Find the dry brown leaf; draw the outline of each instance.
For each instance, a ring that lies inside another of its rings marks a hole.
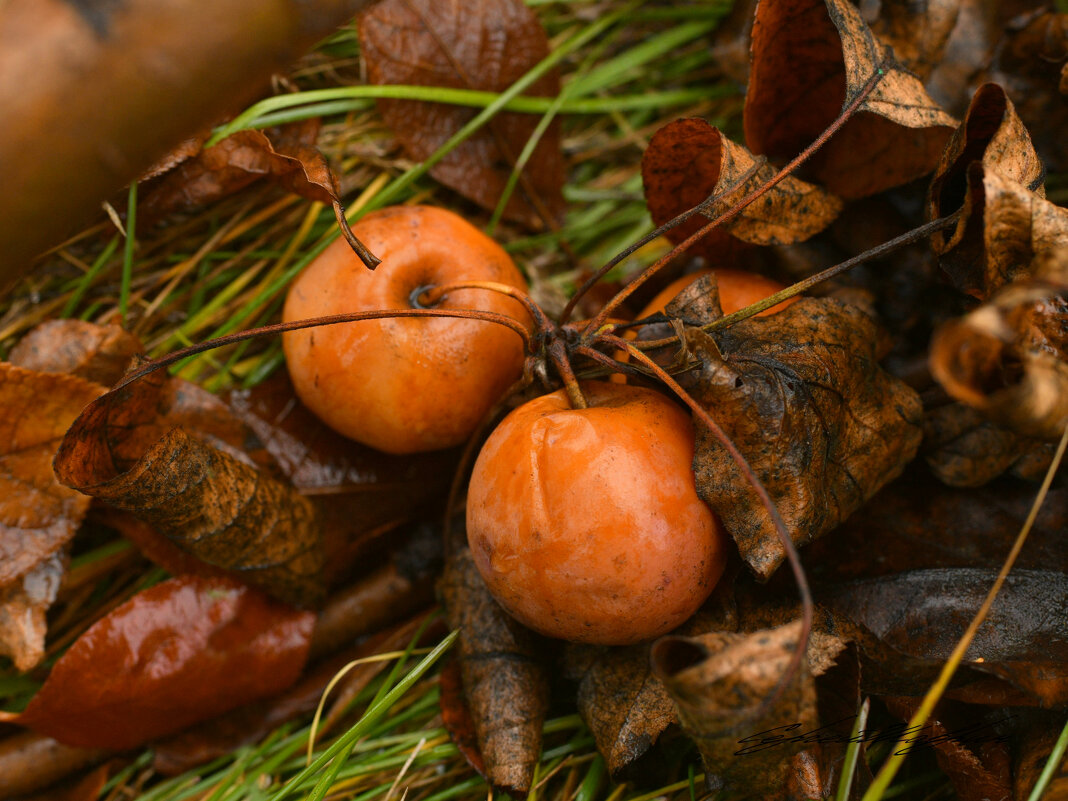
[[[27,670],[36,665],[44,655],[44,612],[54,598],[61,575],[64,551],[89,507],[89,498],[60,484],[53,475],[52,460],[63,434],[85,406],[104,392],[104,387],[73,376],[43,373],[0,362],[0,406],[5,410],[0,419],[0,596],[0,652],[11,656],[19,670]]]
[[[679,119],[659,129],[650,141],[642,159],[642,174],[647,204],[654,223],[660,225],[733,185],[756,165],[756,160],[746,148],[729,140],[719,130],[701,118]],[[790,176],[749,206],[722,231],[718,229],[696,243],[697,250],[721,263],[723,242],[727,233],[746,242],[759,245],[786,244],[807,240],[833,222],[843,207],[840,200],[826,191]],[[683,241],[712,219],[727,211],[732,204],[769,180],[777,171],[765,164],[731,193],[666,234],[675,243]]]
[[[777,727],[798,724],[801,731],[818,728],[814,684],[803,659],[801,669],[774,704],[763,710],[758,708],[783,677],[799,643],[802,624],[798,621],[772,629],[743,634],[715,632],[697,637],[668,636],[656,642],[652,651],[652,667],[677,705],[681,726],[697,743],[711,788],[725,787],[757,794],[780,792],[786,786],[792,756],[802,749],[800,744],[786,742],[762,749],[742,740]]]
[[[904,69],[912,73],[921,80],[926,80],[937,65],[941,63],[950,36],[956,24],[961,4],[960,0],[931,0],[921,3],[916,3],[909,0],[881,0],[879,12],[879,17],[872,23],[871,30],[880,41],[892,48],[895,57]]]
[[[542,727],[548,707],[548,671],[541,661],[545,650],[541,638],[512,619],[491,596],[476,568],[469,549],[465,547],[447,557],[441,592],[450,629],[461,629],[457,645],[465,693],[474,723],[479,746],[491,784],[513,795],[525,796],[530,788],[541,750]]]
[[[750,319],[715,334],[713,344],[706,335],[686,337],[702,366],[688,380],[691,394],[710,412],[746,458],[776,504],[795,543],[802,546],[833,529],[900,472],[916,453],[921,437],[922,410],[919,398],[911,388],[883,371],[877,363],[877,325],[859,308],[830,299],[804,298],[774,316]],[[766,580],[784,559],[784,552],[767,511],[722,444],[699,425],[694,466],[699,495],[713,508],[738,545],[743,558],[758,577]],[[699,281],[692,292],[703,291]]]
[[[1027,801],[1050,757],[1059,734],[1063,728],[1062,713],[1044,713],[1038,719],[1030,718],[1023,732],[1013,765],[1014,791],[1013,798],[1017,801]],[[1042,797],[1043,801],[1068,801],[1068,757],[1063,755]]]
[[[537,16],[520,0],[479,0],[475,2],[420,0],[382,0],[359,18],[359,37],[370,84],[402,84],[502,92],[549,54],[548,38]],[[504,112],[445,156],[430,170],[433,177],[487,209],[495,209],[518,157],[538,123],[538,116]],[[537,145],[505,210],[505,216],[537,229],[558,222],[563,213],[564,164],[560,151],[560,126],[554,122]],[[424,161],[478,113],[474,109],[421,101],[381,100],[377,103],[383,117],[412,159]],[[559,92],[559,78],[552,71],[531,85],[526,94],[555,97]]]
[[[1068,247],[1068,209],[1057,206],[1023,184],[1003,175],[996,167],[988,167],[974,160],[965,171],[962,217],[949,240],[934,240],[941,253],[941,264],[958,288],[982,300],[987,299],[1002,286],[1030,275],[1032,261],[1048,259],[1057,251]],[[942,208],[941,201],[955,203],[953,194],[944,189],[936,196],[932,193],[929,214],[949,213],[960,207]]]
[[[240,446],[248,444],[248,432],[217,399],[182,382],[168,380],[156,373],[102,397],[85,410],[69,429],[56,456],[56,473],[64,483],[137,515],[184,549],[209,564],[240,572],[247,581],[286,601],[305,605],[319,602],[325,595],[320,525],[311,504],[290,487],[258,468]],[[190,422],[194,435],[182,425]]]
[[[999,8],[986,0],[958,0],[959,8],[955,25],[946,43],[942,59],[935,66],[925,85],[932,98],[953,115],[962,115],[968,106],[967,95],[963,88],[977,86],[977,76],[989,67],[1002,28],[998,18]]]
[[[875,37],[849,0],[763,0],[758,6],[752,34],[752,62],[744,115],[746,143],[752,152],[765,154],[774,159],[789,159],[799,153],[832,123],[849,97],[854,97],[881,66],[886,72],[852,118],[809,162],[808,173],[842,198],[864,197],[922,176],[933,168],[956,122],[930,99],[919,80],[896,64],[886,62],[887,48]]]
[[[163,175],[146,193],[139,207],[142,217],[149,220],[158,219],[176,211],[185,211],[214,202],[245,187],[262,177],[271,177],[296,194],[330,205],[337,199],[337,185],[321,154],[314,146],[319,131],[319,120],[314,120],[266,130],[244,130],[227,137],[215,145],[198,151],[195,156],[183,160]]]
[[[985,419],[978,411],[958,402],[926,411],[924,422],[923,456],[933,473],[945,484],[956,487],[979,487],[1008,471],[1023,478],[1040,480],[1048,468],[1055,450],[1054,444],[1020,436]]]
[[[661,682],[652,672],[649,659],[650,644],[620,647],[598,647],[582,645],[569,645],[564,657],[569,676],[578,680],[577,703],[579,712],[589,728],[611,776],[618,781],[630,774],[626,770],[639,760],[653,745],[666,728],[676,721],[675,706]]]
[[[944,324],[938,329],[931,343],[930,366],[933,375],[951,396],[976,409],[993,422],[1021,436],[1050,440],[1058,439],[1068,424],[1068,300],[1063,296],[1068,284],[1060,288],[1060,294],[1053,288],[1030,282],[1018,282],[1004,288],[990,301],[964,317]]]
[[[137,338],[117,325],[102,326],[74,319],[47,321],[35,327],[15,345],[10,354],[10,362],[21,367],[48,373],[67,373],[107,387],[118,381],[134,358],[143,352],[143,346]]]

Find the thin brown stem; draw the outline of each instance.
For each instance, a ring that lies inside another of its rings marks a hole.
[[[334,213],[341,232],[350,247],[368,269],[373,271],[381,262],[355,235],[351,229],[347,220],[344,207],[339,201],[335,200],[333,204]]]
[[[585,281],[568,302],[560,316],[561,325],[567,323],[579,300],[614,267],[638,250],[660,236],[729,196],[747,183],[767,162],[766,157],[760,156],[752,166],[740,177],[720,192],[715,193],[688,210],[681,213],[633,243],[610,260]]]
[[[427,287],[415,300],[424,305],[432,306],[438,302],[451,291],[462,289],[481,289],[494,292],[508,296],[523,304],[531,316],[539,333],[547,333],[554,327],[545,313],[533,300],[528,294],[513,286],[497,282],[487,281],[460,281]]]
[[[802,280],[768,297],[730,314],[724,316],[704,326],[703,331],[710,332],[720,330],[757,315],[789,299],[805,292],[817,285],[868,261],[885,256],[900,248],[920,240],[939,230],[950,227],[956,223],[962,211],[958,211],[918,227],[895,238]],[[633,344],[641,350],[652,350],[678,343],[678,336],[672,336],[655,340],[635,340]],[[629,326],[641,325],[641,321],[636,321]]]
[[[393,309],[356,312],[267,325],[223,336],[187,347],[145,363],[122,379],[113,389],[119,389],[158,369],[171,365],[188,357],[214,349],[256,338],[309,328],[368,320],[392,318],[454,318],[479,320],[505,326],[518,334],[523,341],[525,351],[530,352],[531,339],[527,328],[520,322],[506,315],[488,311],[457,309]]]
[[[849,104],[842,111],[834,122],[813,142],[766,183],[748,195],[726,212],[711,221],[694,234],[674,247],[671,251],[645,270],[607,302],[591,323],[589,330],[595,332],[602,327],[608,316],[636,290],[669,263],[714,228],[732,221],[750,204],[765,194],[788,176],[833,136],[852,116],[882,78],[885,70],[880,66]]]
[[[553,339],[549,344],[548,353],[557,369],[572,407],[576,409],[583,409],[588,408],[588,404],[582,392],[575,374],[570,364],[566,347],[560,339]]]
[[[814,613],[811,592],[795,546],[777,507],[764,486],[744,456],[730,438],[701,405],[661,367],[630,342],[614,335],[601,335],[598,340],[612,346],[629,351],[632,357],[643,364],[678,396],[710,431],[727,451],[746,480],[757,494],[770,517],[793,573],[800,597],[802,610],[802,631],[798,646],[782,678],[753,714],[757,715],[775,703],[785,690],[791,680],[797,675],[806,654]]]

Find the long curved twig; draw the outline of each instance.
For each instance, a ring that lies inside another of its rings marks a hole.
[[[529,352],[532,345],[530,334],[526,327],[519,321],[506,315],[488,311],[461,309],[395,309],[356,312],[273,324],[233,333],[190,346],[146,362],[124,377],[113,389],[120,389],[150,373],[194,355],[228,345],[260,337],[315,327],[377,319],[445,317],[478,320],[505,326],[518,334],[523,341],[525,351]]]

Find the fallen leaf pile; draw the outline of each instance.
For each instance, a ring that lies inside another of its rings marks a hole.
[[[640,169],[650,218],[665,229],[661,244],[688,247],[626,302],[633,307],[679,275],[707,267],[660,312],[640,320],[623,304],[605,329],[631,332],[653,361],[615,362],[633,383],[677,383],[695,407],[694,482],[734,544],[722,580],[691,620],[659,640],[619,648],[554,642],[519,625],[490,595],[461,536],[443,536],[448,486],[466,458],[453,452],[391,457],[338,437],[304,409],[284,375],[221,398],[162,369],[125,381],[145,360],[143,343],[120,327],[52,320],[27,333],[0,367],[0,652],[44,682],[23,711],[0,717],[55,740],[85,764],[151,742],[157,771],[172,775],[230,752],[313,710],[323,687],[345,662],[442,635],[426,624],[434,587],[457,645],[439,676],[441,723],[487,785],[518,799],[533,793],[550,709],[577,708],[613,781],[676,782],[699,760],[707,789],[771,800],[832,797],[849,770],[855,799],[873,782],[869,739],[855,768],[846,763],[851,724],[860,711],[897,733],[916,711],[986,597],[1022,526],[1032,526],[1026,548],[975,634],[924,731],[929,755],[963,800],[1027,798],[1068,710],[1068,485],[1062,468],[1036,514],[1030,508],[1068,425],[1068,214],[1045,179],[1068,165],[1063,136],[1068,100],[1068,15],[1042,10],[1019,15],[975,2],[853,4],[847,0],[764,0],[736,5],[735,20],[712,38],[724,75],[748,78],[739,142],[703,118],[683,118],[643,133]],[[538,15],[520,0],[484,0],[471,4],[381,0],[358,19],[357,34],[369,84],[503,92],[552,52]],[[141,212],[157,224],[266,178],[334,209],[343,228],[342,185],[316,146],[317,121],[235,133],[206,148],[207,133],[190,138],[147,174]],[[428,169],[460,201],[536,233],[557,230],[567,210],[560,122],[513,111],[502,113]],[[94,619],[53,662],[47,623],[87,516],[128,540],[169,575]],[[377,112],[404,157],[423,162],[478,115],[475,108],[442,102],[382,98]],[[849,266],[768,315],[723,316],[715,269],[746,269],[790,285],[847,260]],[[622,339],[585,348],[559,345],[583,379],[621,358]],[[351,673],[323,721],[331,729],[384,666],[374,662]],[[557,98],[561,80],[548,68],[526,94]],[[793,567],[810,580],[814,607],[799,603]],[[809,157],[780,181],[778,171],[804,151]],[[98,790],[108,770],[85,778]]]

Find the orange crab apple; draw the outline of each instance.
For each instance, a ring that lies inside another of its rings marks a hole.
[[[693,614],[709,594],[724,569],[728,541],[716,517],[697,495],[692,468],[694,433],[690,416],[664,394],[650,389],[604,382],[585,382],[580,385],[589,408],[573,409],[564,390],[531,400],[505,418],[485,443],[473,469],[467,504],[467,534],[475,561],[494,598],[516,619],[543,634],[572,641],[620,645],[647,640],[672,630]]]
[[[340,434],[386,452],[400,454],[443,449],[463,443],[501,394],[521,375],[524,356],[523,342],[514,330],[483,320],[436,317],[375,319],[286,332],[283,338],[286,363],[298,396],[311,411]],[[353,233],[383,261],[374,272],[368,271],[342,239],[332,244],[303,271],[290,288],[282,318],[289,321],[354,312],[419,308],[428,289],[458,282],[493,282],[526,291],[525,280],[509,256],[498,244],[456,214],[433,206],[401,206],[370,213],[353,226]],[[473,309],[505,315],[530,326],[529,316],[520,301],[489,289],[453,289],[435,300],[435,309]]]
[[[647,317],[659,311],[663,311],[670,302],[689,285],[703,276],[715,273],[720,297],[721,307],[724,315],[733,313],[764,299],[784,289],[784,285],[772,279],[759,274],[737,269],[714,269],[704,268],[676,279],[657,294],[638,315],[637,319]],[[799,299],[795,297],[786,300],[762,312],[758,316],[769,316],[782,310]]]

